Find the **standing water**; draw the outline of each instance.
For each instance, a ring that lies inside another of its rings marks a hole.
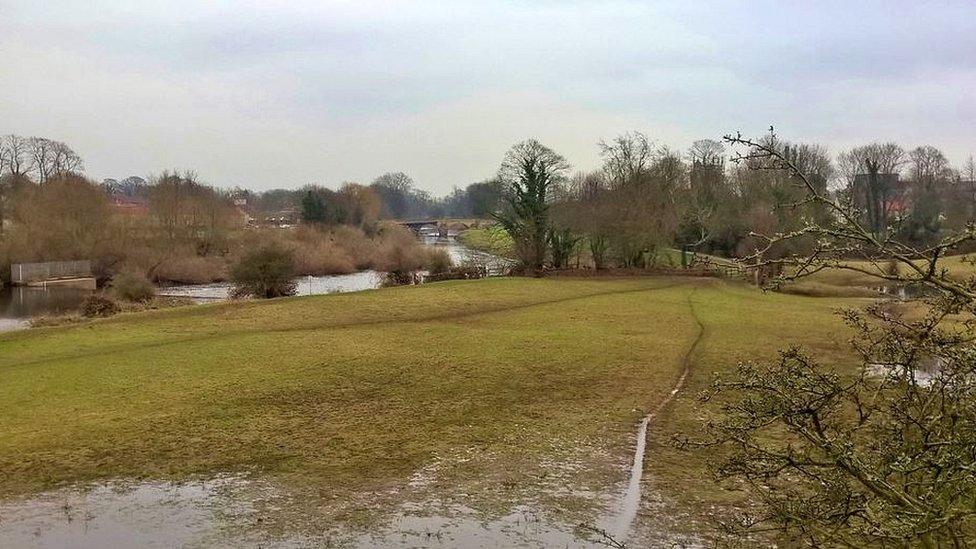
[[[12,287],[0,288],[0,331],[24,328],[32,317],[38,316],[62,314],[77,310],[90,291],[64,287],[30,287],[16,286]]]

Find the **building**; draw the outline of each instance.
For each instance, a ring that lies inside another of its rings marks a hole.
[[[148,200],[144,197],[121,195],[123,194],[111,194],[109,198],[116,213],[132,216],[144,216],[149,214]]]

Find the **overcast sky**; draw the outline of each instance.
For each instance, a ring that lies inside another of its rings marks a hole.
[[[261,189],[370,180],[386,171],[403,171],[436,195],[493,175],[506,148],[518,140],[534,136],[566,156],[580,170],[598,166],[597,142],[629,130],[642,130],[658,142],[682,149],[699,137],[717,138],[733,129],[756,135],[772,124],[785,139],[824,143],[834,150],[875,139],[939,146],[957,164],[976,150],[976,2],[881,1],[877,2],[770,2],[447,1],[129,2],[115,1],[0,0],[0,134],[40,135],[67,142],[84,157],[88,174],[97,179],[156,173],[168,168],[193,169],[210,184]]]

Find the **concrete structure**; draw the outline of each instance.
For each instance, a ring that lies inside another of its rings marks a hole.
[[[12,264],[11,269],[11,280],[14,285],[29,286],[49,286],[53,285],[74,287],[85,289],[96,289],[96,282],[92,274],[92,266],[90,261],[86,260],[74,261]]]

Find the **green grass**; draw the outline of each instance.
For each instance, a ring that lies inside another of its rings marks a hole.
[[[462,232],[457,236],[457,240],[466,246],[470,248],[490,253],[508,258],[515,258],[514,244],[509,234],[500,227],[496,225],[485,228],[481,228],[469,229]]]
[[[619,481],[617,464],[628,459],[636,420],[664,398],[681,373],[686,355],[704,325],[704,336],[693,357],[689,391],[666,410],[655,430],[700,431],[693,393],[739,359],[770,356],[790,342],[806,343],[823,357],[841,357],[845,335],[833,311],[837,306],[861,302],[767,294],[719,280],[670,278],[574,279],[500,279],[449,282],[338,295],[200,306],[130,314],[74,326],[36,329],[0,337],[0,495],[29,493],[64,483],[120,477],[180,478],[219,471],[256,470],[321,493],[340,494],[402,486],[412,473],[434,461],[461,455],[477,456],[463,466],[444,470],[441,487],[475,486],[480,498],[529,490],[550,472],[545,462],[580,451],[595,484]],[[725,496],[705,482],[702,456],[688,456],[666,447],[656,435],[647,462],[654,485],[679,505],[704,506]],[[699,486],[701,502],[687,499],[687,486]]]

